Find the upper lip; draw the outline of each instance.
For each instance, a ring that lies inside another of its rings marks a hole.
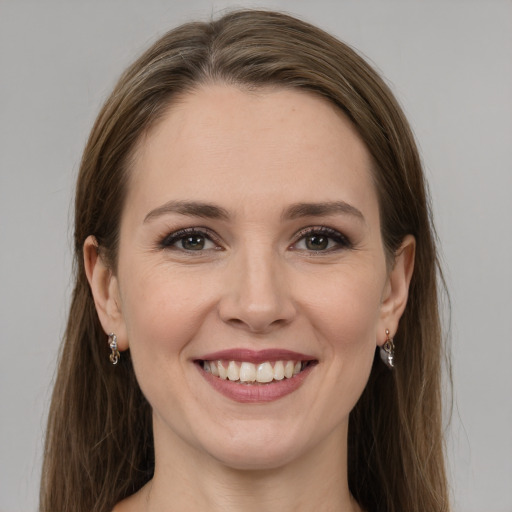
[[[236,348],[234,349],[230,349],[222,350],[206,354],[196,359],[204,361],[219,360],[225,360],[247,362],[257,363],[278,361],[279,360],[306,361],[312,361],[317,359],[305,354],[283,349],[266,349],[258,351],[241,348]]]

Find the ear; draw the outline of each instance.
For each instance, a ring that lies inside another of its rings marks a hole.
[[[385,288],[381,305],[381,310],[377,338],[377,342],[379,346],[383,345],[386,340],[386,329],[390,331],[390,336],[393,337],[398,328],[399,321],[405,309],[408,297],[409,287],[413,272],[416,246],[415,238],[411,235],[407,235],[404,239],[400,247],[395,254],[394,264],[389,274]]]
[[[83,252],[85,269],[99,319],[105,333],[116,333],[119,350],[126,350],[128,345],[124,320],[122,313],[118,282],[117,277],[112,273],[112,269],[107,265],[100,253],[97,241],[94,236],[89,236],[84,243]]]

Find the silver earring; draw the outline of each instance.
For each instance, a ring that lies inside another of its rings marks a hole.
[[[115,334],[111,332],[108,336],[108,338],[109,346],[111,350],[111,352],[109,356],[110,361],[113,365],[117,364],[120,358],[120,353],[118,349],[117,342],[117,338]]]
[[[393,340],[390,336],[389,330],[386,328],[386,341],[380,349],[380,355],[382,360],[388,368],[393,369],[394,367],[394,344]]]

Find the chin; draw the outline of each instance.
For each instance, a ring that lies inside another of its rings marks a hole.
[[[263,446],[259,447],[251,446],[246,449],[240,448],[236,450],[223,451],[212,454],[215,459],[223,465],[230,469],[242,471],[262,471],[278,469],[290,463],[299,456],[296,448],[292,450],[288,447],[273,447]]]
[[[258,425],[257,428],[240,427],[236,430],[226,431],[222,433],[224,437],[208,438],[203,445],[204,449],[216,460],[225,466],[237,470],[257,471],[277,469],[303,457],[313,449],[314,445],[312,441],[315,436],[303,436],[304,432],[299,431],[293,432],[293,427],[283,428],[283,425],[270,425]]]

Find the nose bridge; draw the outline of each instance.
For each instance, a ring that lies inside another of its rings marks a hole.
[[[275,249],[268,243],[254,241],[243,245],[233,257],[230,267],[229,285],[221,306],[221,315],[224,320],[239,326],[244,326],[253,332],[264,332],[276,326],[288,323],[294,315],[294,308],[286,281],[285,262]]]

